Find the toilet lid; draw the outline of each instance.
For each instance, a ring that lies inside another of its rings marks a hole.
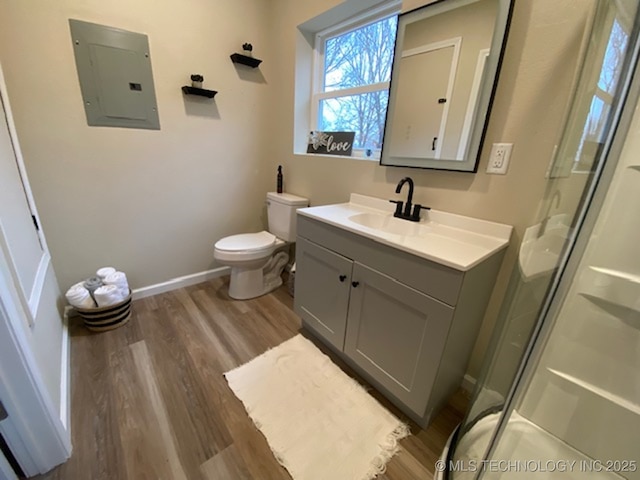
[[[215,245],[215,249],[232,252],[252,250],[259,250],[268,248],[274,245],[276,238],[274,235],[266,231],[263,231],[258,233],[242,234],[226,237],[218,241]]]

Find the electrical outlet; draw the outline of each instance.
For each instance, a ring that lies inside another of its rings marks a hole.
[[[496,174],[500,174],[505,175],[507,172],[513,144],[505,143],[495,143],[492,147],[489,162],[486,171],[487,173]]]

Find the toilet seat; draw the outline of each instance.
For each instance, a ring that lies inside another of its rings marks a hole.
[[[266,231],[255,233],[234,235],[220,239],[215,245],[216,257],[221,260],[232,260],[240,258],[244,260],[252,260],[262,258],[271,254],[276,246],[276,237],[272,234]]]

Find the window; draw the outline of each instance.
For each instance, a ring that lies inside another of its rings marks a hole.
[[[627,48],[629,36],[618,20],[614,19],[602,61],[602,65],[584,126],[583,133],[580,139],[575,160],[574,171],[590,172],[597,147],[604,142],[603,134],[611,112],[611,108],[618,85]]]
[[[397,5],[392,8],[366,18],[319,33],[316,37],[315,81],[312,95],[311,116],[311,126],[313,130],[330,131],[355,131],[354,151],[359,151],[365,156],[379,157],[383,137],[388,98],[389,83],[394,52],[397,22]]]
[[[597,160],[600,156],[606,140],[605,135],[616,120],[617,105],[623,100],[622,95],[625,79],[622,74],[630,53],[630,35],[633,23],[633,15],[617,8],[613,8],[608,2],[596,2],[587,43],[581,53],[576,67],[578,76],[573,97],[565,123],[564,131],[551,169],[547,172],[550,178],[568,177],[573,173],[590,174],[599,164]]]

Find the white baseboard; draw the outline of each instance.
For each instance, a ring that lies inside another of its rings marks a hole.
[[[473,377],[467,374],[465,374],[461,386],[462,389],[469,393],[473,393],[477,380]]]
[[[62,339],[61,358],[60,403],[60,419],[65,429],[69,432],[70,430],[70,394],[71,390],[70,379],[70,345],[68,319],[68,314],[72,307],[66,307],[63,319]]]
[[[230,274],[231,269],[228,267],[221,267],[214,269],[176,278],[160,283],[136,289],[132,291],[132,296],[133,300],[139,299],[173,290],[184,287],[204,282],[208,280]]]

